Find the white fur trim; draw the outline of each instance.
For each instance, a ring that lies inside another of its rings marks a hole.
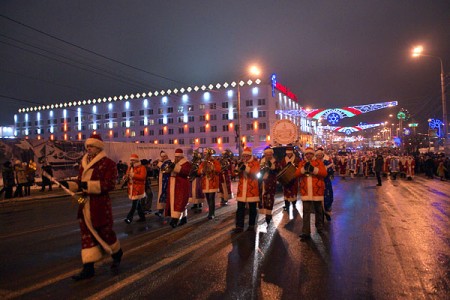
[[[104,142],[98,139],[94,138],[88,138],[85,143],[86,148],[89,145],[94,146],[98,148],[103,150],[104,148]]]
[[[101,192],[101,188],[100,181],[98,180],[94,181],[87,181],[88,186],[87,193],[90,194],[100,194]]]
[[[98,261],[102,259],[103,254],[99,246],[95,246],[91,248],[82,249],[81,252],[82,263],[84,264],[89,263],[93,263]]]

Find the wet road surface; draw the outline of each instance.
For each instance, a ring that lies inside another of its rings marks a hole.
[[[68,198],[34,200],[0,204],[0,297],[28,299],[77,299],[81,298],[102,299],[359,299],[448,299],[450,288],[450,235],[449,224],[450,202],[450,183],[416,177],[414,181],[396,180],[385,180],[382,187],[376,187],[375,179],[334,179],[335,198],[332,221],[326,222],[325,233],[319,234],[312,227],[312,239],[305,242],[299,240],[302,224],[302,207],[300,202],[288,213],[282,211],[282,196],[277,194],[273,226],[267,227],[261,214],[257,231],[232,234],[236,205],[233,199],[228,206],[216,209],[218,220],[210,221],[206,219],[206,207],[200,215],[191,213],[187,225],[173,229],[155,216],[149,215],[146,223],[125,224],[123,220],[131,205],[124,191],[112,194],[115,229],[125,252],[119,276],[112,276],[109,271],[110,257],[96,264],[96,276],[89,280],[74,283],[70,277],[80,271],[80,240],[75,207]]]

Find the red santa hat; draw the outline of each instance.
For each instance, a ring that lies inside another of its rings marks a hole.
[[[252,155],[252,149],[249,147],[245,147],[243,150],[242,154],[245,155]]]
[[[273,154],[274,152],[274,150],[269,146],[270,147],[266,147],[264,150],[264,154]]]
[[[304,150],[304,154],[308,154],[309,153],[314,154],[314,149],[310,147],[308,147]]]
[[[100,149],[104,149],[104,143],[100,135],[98,134],[93,134],[86,140],[85,145],[85,147],[89,146],[93,146],[98,148]]]
[[[286,154],[293,153],[293,147],[291,146],[287,146],[286,149],[286,151],[284,152],[288,153]]]
[[[183,150],[179,148],[175,150],[175,157],[180,157],[184,156],[183,154]]]
[[[130,159],[132,161],[139,161],[139,156],[136,154],[131,154]]]
[[[323,148],[318,148],[315,153],[317,156],[317,154],[321,155],[325,155]]]

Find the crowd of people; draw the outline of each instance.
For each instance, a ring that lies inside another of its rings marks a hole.
[[[0,197],[3,197],[4,192],[4,199],[8,199],[29,196],[31,195],[31,187],[35,185],[36,169],[36,163],[31,160],[27,163],[19,160],[15,160],[14,163],[7,161],[3,163],[2,168],[2,172],[3,186],[0,192]]]

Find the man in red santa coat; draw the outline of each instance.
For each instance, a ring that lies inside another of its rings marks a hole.
[[[80,187],[83,192],[84,201],[79,201],[78,216],[80,228],[82,247],[81,254],[83,265],[82,272],[72,278],[77,281],[93,277],[95,275],[94,264],[102,258],[104,252],[111,254],[113,261],[110,269],[116,274],[123,254],[120,244],[113,229],[113,218],[111,200],[108,193],[115,188],[115,184],[117,180],[117,172],[116,163],[107,157],[105,152],[103,151],[104,143],[99,135],[94,134],[87,139],[85,144],[87,152],[82,159],[78,178],[78,182],[69,187],[72,190],[78,190]]]
[[[188,203],[189,197],[190,183],[188,178],[192,165],[184,156],[182,149],[176,149],[174,162],[171,166],[172,172],[170,173],[170,177],[167,189],[167,193],[168,197],[165,209],[165,215],[170,215],[171,219],[170,224],[173,228],[186,224],[187,220],[187,212],[186,207]]]
[[[127,190],[129,199],[132,201],[132,206],[124,222],[128,224],[132,222],[135,211],[137,207],[139,217],[138,222],[143,222],[146,220],[144,211],[141,204],[140,200],[146,197],[145,188],[145,183],[147,175],[146,167],[141,164],[138,154],[132,154],[130,158],[130,166],[126,172],[125,177],[128,182],[128,188]]]
[[[299,186],[299,182],[297,178],[295,178],[287,184],[283,186],[283,190],[285,206],[283,207],[284,211],[289,211],[290,204],[291,202],[294,209],[297,201]],[[281,160],[280,164],[280,168],[283,169],[289,164],[294,164],[292,165],[296,166],[300,163],[300,158],[295,155],[293,151],[293,146],[288,146],[285,151],[286,153],[285,157]]]

